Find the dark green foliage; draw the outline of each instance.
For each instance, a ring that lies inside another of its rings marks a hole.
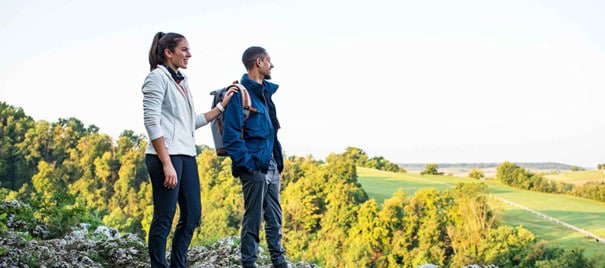
[[[574,186],[565,183],[552,181],[547,179],[542,175],[533,173],[510,162],[504,162],[498,167],[496,177],[503,183],[523,189],[551,193],[567,193]]]
[[[557,193],[568,194],[600,201],[605,201],[605,182],[589,182],[582,185],[576,186],[567,183],[552,181],[547,179],[542,175],[533,173],[522,168],[510,162],[504,162],[498,167],[496,177],[503,183],[523,189],[551,193]]]
[[[576,248],[564,250],[559,248],[555,248],[553,253],[551,252],[552,256],[550,259],[538,261],[536,263],[536,267],[555,267],[578,268],[589,268],[598,267],[595,259],[589,259],[585,257],[583,253],[583,249]]]
[[[484,178],[484,172],[480,169],[475,168],[470,171],[468,176],[471,178],[477,179],[479,180],[483,178]]]
[[[387,171],[394,172],[406,173],[407,171],[403,168],[396,164],[392,163],[381,156],[378,156],[370,158],[368,156],[362,149],[354,147],[347,147],[344,153],[340,154],[336,154],[332,153],[327,158],[327,162],[342,161],[348,161],[353,163],[354,165],[364,167]]]
[[[421,172],[421,175],[443,175],[443,172],[439,172],[438,169],[438,165],[436,164],[428,164],[425,166],[425,170]]]
[[[588,182],[582,185],[576,186],[573,189],[572,194],[577,196],[605,202],[605,182]]]
[[[14,190],[16,190],[34,174],[37,163],[26,162],[26,156],[20,152],[17,145],[24,141],[26,132],[33,127],[35,123],[33,119],[25,114],[21,108],[16,108],[9,105],[4,102],[0,101],[0,186]]]
[[[451,191],[440,191],[430,188],[417,191],[414,196],[409,197],[401,190],[396,192],[381,205],[370,199],[357,180],[357,165],[395,172],[404,170],[380,156],[371,158],[361,149],[348,146],[345,153],[328,155],[326,162],[315,160],[311,157],[290,157],[285,161],[281,189],[284,243],[290,258],[316,262],[326,267],[414,267],[428,262],[447,267],[457,267],[469,263],[494,264],[504,267],[531,267],[535,265],[565,265],[569,267],[590,266],[594,261],[585,259],[582,252],[550,249],[545,243],[535,241],[533,234],[524,228],[499,225],[496,213],[488,204],[486,184],[461,184]],[[92,125],[86,127],[76,118],[60,119],[56,123],[36,122],[17,109],[0,102],[0,143],[0,181],[6,189],[0,190],[1,199],[16,198],[32,205],[0,209],[0,229],[8,224],[8,214],[23,221],[25,230],[31,232],[36,224],[47,225],[54,236],[61,234],[80,221],[90,222],[95,226],[100,223],[146,237],[153,212],[152,195],[144,160],[144,153],[147,143],[143,136],[128,130],[123,132],[115,143],[109,136],[98,133],[98,128]],[[231,175],[231,159],[217,156],[208,146],[197,146],[203,212],[202,226],[193,233],[192,244],[205,244],[221,237],[238,235],[244,208],[240,181]],[[552,184],[539,175],[533,174],[511,163],[503,163],[498,170],[499,177],[504,183],[521,187],[551,191],[570,191],[564,187]],[[103,264],[108,248],[90,256]],[[437,164],[427,165],[427,174],[439,174]],[[23,263],[35,265],[36,259],[23,259]],[[592,195],[594,188],[586,188],[583,193]],[[599,185],[594,187],[599,192],[603,188]]]

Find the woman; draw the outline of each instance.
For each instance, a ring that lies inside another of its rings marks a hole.
[[[187,68],[188,61],[191,56],[188,43],[184,36],[176,33],[166,33],[158,32],[154,37],[149,54],[151,71],[146,78],[142,88],[143,95],[144,123],[151,142],[146,149],[146,162],[152,185],[154,210],[153,219],[150,227],[148,244],[151,263],[151,267],[168,267],[165,260],[166,240],[169,233],[178,202],[180,210],[180,217],[173,237],[171,256],[171,267],[186,267],[186,254],[195,228],[199,226],[201,215],[200,188],[197,166],[195,158],[196,152],[194,130],[213,120],[222,112],[236,89],[230,89],[225,96],[224,101],[205,114],[195,114],[191,92],[187,83],[187,78],[178,70]]]

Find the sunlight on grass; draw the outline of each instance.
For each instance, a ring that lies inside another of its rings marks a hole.
[[[584,229],[598,236],[605,237],[605,203],[567,195],[543,193],[523,190],[508,186],[496,181],[484,181],[494,195],[530,208],[552,217]],[[366,192],[380,204],[400,187],[411,196],[418,190],[424,188],[435,188],[440,190],[452,188],[459,182],[467,183],[478,182],[478,180],[465,177],[443,176],[394,173],[358,167],[358,179]],[[533,232],[538,239],[543,239],[566,248],[573,247],[584,248],[590,257],[597,252],[605,250],[605,244],[597,243],[594,239],[590,239],[579,233],[534,215],[530,213],[496,201],[491,201],[492,205],[501,211],[502,220],[508,225],[522,225]]]

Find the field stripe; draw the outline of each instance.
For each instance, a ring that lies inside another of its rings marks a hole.
[[[513,202],[493,195],[488,195],[494,199],[510,205],[527,211],[535,215],[539,216],[548,220],[556,223],[573,230],[581,233],[587,236],[594,238],[599,242],[605,244],[605,239],[589,232],[585,230],[570,224],[551,217],[539,212],[529,208]]]

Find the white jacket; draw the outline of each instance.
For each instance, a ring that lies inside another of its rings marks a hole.
[[[196,115],[191,93],[188,86],[186,78],[179,84],[186,89],[187,97],[179,88],[167,69],[161,65],[157,65],[159,66],[147,75],[142,88],[143,96],[144,124],[150,141],[152,141],[163,136],[167,150],[170,155],[185,155],[194,156],[196,155],[194,130],[208,123],[205,118],[204,114]],[[146,154],[157,154],[151,142],[150,142],[146,149]]]

